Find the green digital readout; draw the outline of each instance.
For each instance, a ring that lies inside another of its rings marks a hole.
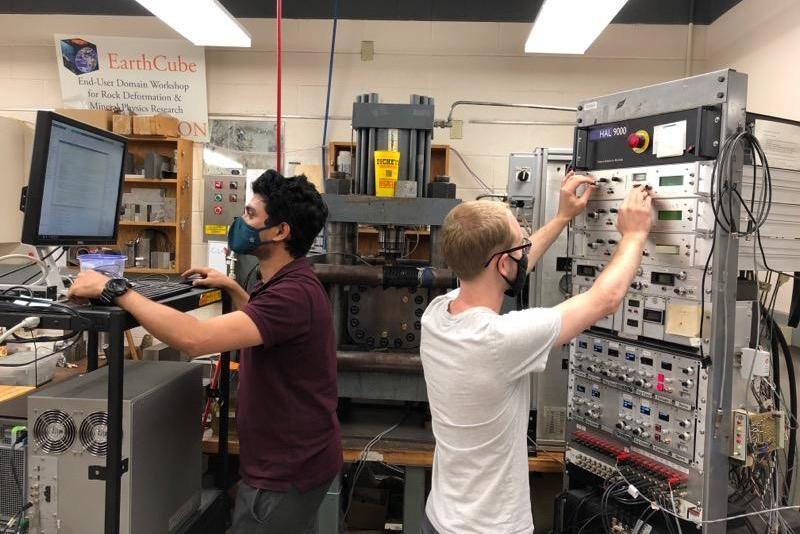
[[[663,210],[658,212],[658,221],[678,221],[682,220],[682,210]]]
[[[684,177],[681,175],[676,176],[663,176],[659,177],[659,186],[682,186]]]

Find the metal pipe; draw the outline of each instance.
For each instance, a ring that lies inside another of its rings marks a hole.
[[[367,179],[366,186],[366,194],[370,196],[375,196],[375,177],[374,152],[376,149],[376,128],[368,128],[368,135],[367,166],[367,171],[366,175]],[[371,103],[378,103],[378,96],[375,92],[368,95],[368,101]]]
[[[357,225],[349,223],[327,223],[327,249],[331,253],[330,258],[335,265],[342,265],[345,255],[355,254],[355,234]],[[337,345],[345,339],[347,314],[345,308],[347,302],[343,292],[343,288],[338,284],[331,284],[328,291],[332,309],[332,317]]]
[[[691,76],[692,69],[693,55],[694,24],[695,4],[695,0],[690,0],[689,9],[689,21],[687,32],[687,46],[685,58],[685,70],[684,75],[687,77]]]
[[[423,197],[427,196],[427,184],[433,179],[431,167],[431,155],[433,132],[432,130],[425,132],[424,160],[423,165],[422,190],[419,196]],[[426,100],[427,104],[433,107],[434,105],[434,99],[431,97],[427,97]]]
[[[409,181],[418,181],[416,169],[416,163],[417,141],[418,130],[410,129],[409,131],[407,157],[407,174],[406,179]]]
[[[367,182],[370,164],[369,143],[369,128],[361,128],[361,134],[362,148],[361,155],[362,163],[361,186],[361,195],[367,195]],[[369,103],[370,97],[367,93],[362,96],[362,103]]]
[[[458,106],[463,105],[501,107],[535,109],[556,111],[573,112],[577,112],[577,108],[571,107],[549,105],[533,104],[520,104],[496,102],[465,100],[454,101],[451,107],[446,121],[444,124],[440,124],[441,127],[448,127],[452,126],[452,117],[454,109]]]
[[[496,125],[512,125],[535,126],[565,126],[574,127],[575,125],[574,121],[533,121],[511,120],[494,120],[472,119],[467,122],[473,124]]]
[[[362,162],[364,147],[362,139],[362,129],[355,129],[356,146],[355,161],[353,161],[354,179],[354,193],[358,195],[362,194],[362,190],[361,186],[363,167]],[[363,95],[357,95],[356,100],[357,104],[363,102]]]
[[[421,359],[418,353],[382,352],[337,351],[337,366],[339,371],[380,371],[392,373],[422,373],[422,368]]]
[[[430,231],[429,248],[430,246],[430,258],[431,266],[438,270],[441,269],[446,269],[446,263],[443,256],[440,245],[440,227],[431,226]]]
[[[317,263],[313,265],[314,271],[320,281],[327,284],[350,285],[360,285],[370,287],[382,286],[384,282],[383,267],[367,265],[341,265]],[[424,273],[422,286],[439,289],[455,288],[458,282],[453,272],[448,269],[437,269],[428,267],[424,268]]]
[[[417,197],[424,197],[424,183],[425,177],[424,172],[425,152],[426,134],[427,132],[423,130],[417,130],[417,139],[416,158],[415,162],[416,168],[416,179],[418,184],[417,191]],[[417,103],[425,105],[426,101],[426,97],[420,96]]]

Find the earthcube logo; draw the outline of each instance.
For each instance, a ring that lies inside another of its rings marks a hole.
[[[64,67],[76,75],[79,75],[93,72],[99,70],[99,63],[97,49],[95,44],[79,38],[68,39],[62,40],[60,44],[62,59]]]

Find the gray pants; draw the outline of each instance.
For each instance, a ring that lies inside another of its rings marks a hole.
[[[302,493],[292,486],[287,492],[275,492],[254,488],[242,482],[239,488],[233,514],[233,523],[227,534],[317,534],[317,511],[330,486],[330,482]]]
[[[420,530],[420,534],[439,534],[430,522],[426,514],[423,513]]]

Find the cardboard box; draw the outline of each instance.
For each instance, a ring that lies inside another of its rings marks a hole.
[[[114,114],[112,118],[112,131],[118,134],[127,136],[132,134],[132,116],[128,115]]]
[[[134,135],[151,136],[179,137],[177,118],[166,115],[144,116],[133,116],[132,121],[133,131]]]
[[[67,108],[58,108],[55,112],[66,117],[106,130],[111,131],[112,127],[113,111],[77,109]]]

